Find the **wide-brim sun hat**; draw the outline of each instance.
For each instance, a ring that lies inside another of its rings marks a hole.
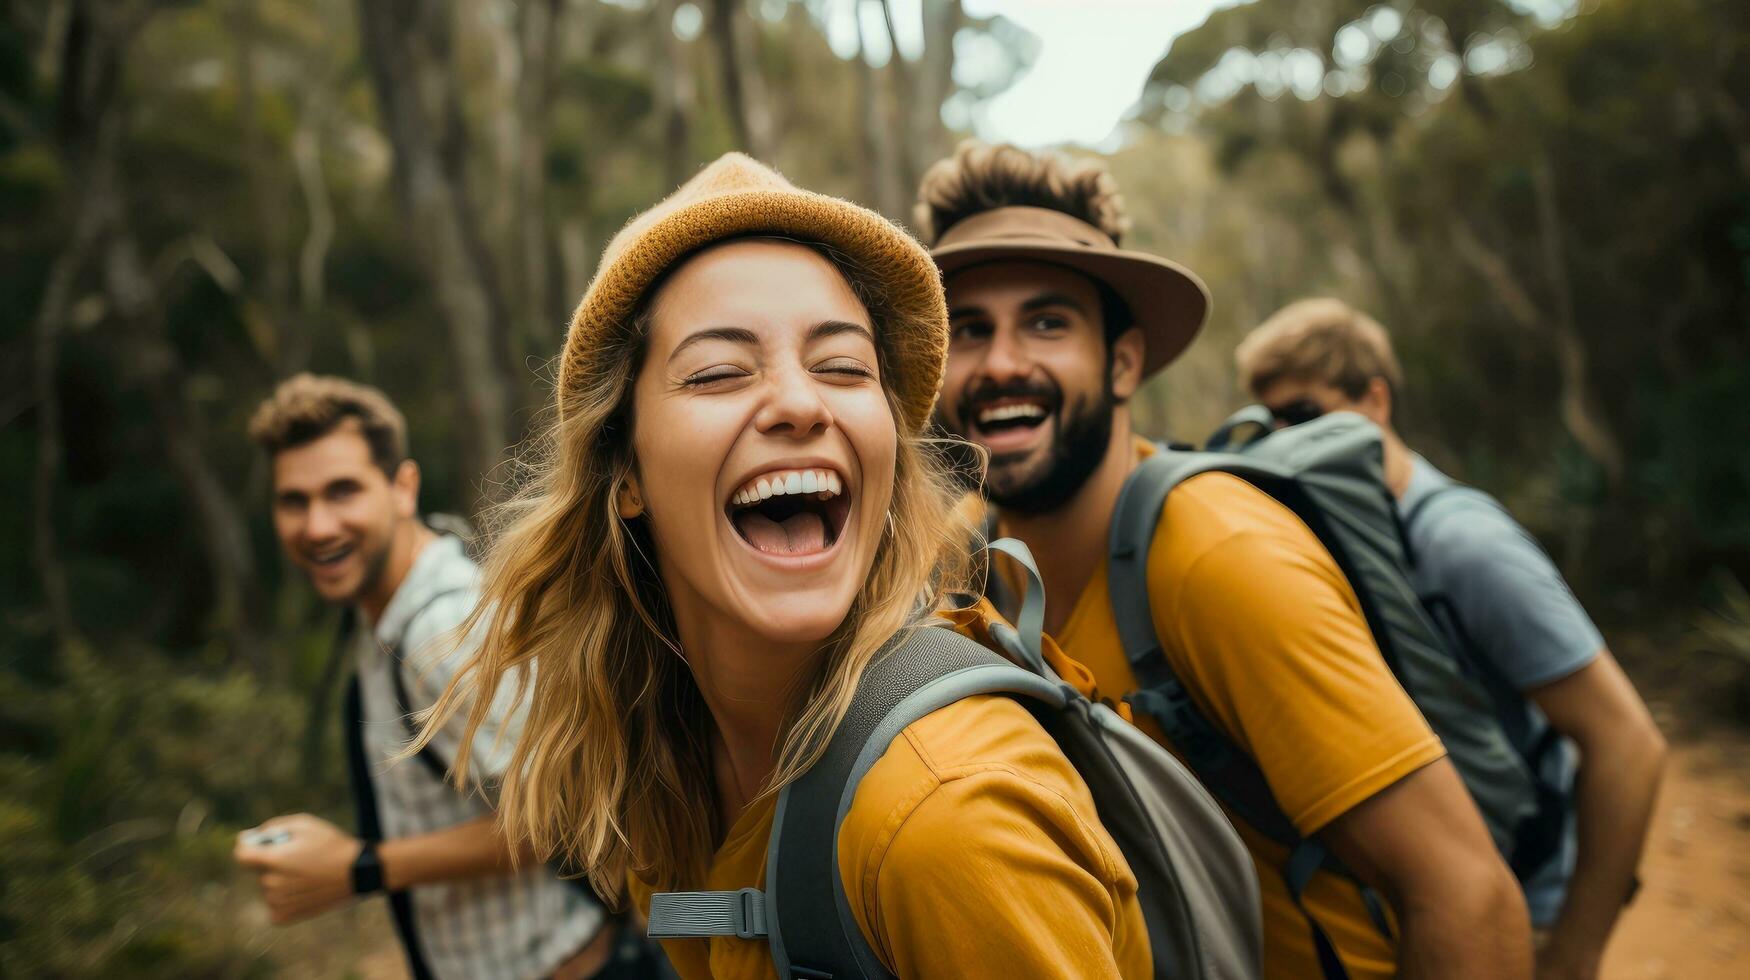
[[[607,245],[596,275],[572,317],[558,368],[557,402],[562,417],[599,371],[615,369],[603,351],[630,339],[633,314],[650,289],[669,270],[706,246],[732,238],[770,235],[823,244],[849,257],[880,283],[894,322],[876,325],[876,343],[887,353],[889,375],[882,380],[896,394],[902,431],[914,435],[927,423],[942,379],[948,340],[947,314],[940,276],[927,250],[904,230],[875,212],[843,200],[797,188],[777,172],[740,153],[729,153],[707,166],[668,197],[630,221]]]
[[[931,253],[946,280],[958,271],[993,262],[1034,261],[1069,268],[1109,285],[1125,302],[1136,325],[1145,337],[1144,377],[1150,376],[1177,358],[1194,339],[1206,321],[1210,307],[1210,292],[1198,276],[1176,262],[1147,253],[1121,249],[1109,235],[1091,224],[1058,210],[1028,206],[1005,206],[978,213],[954,223],[941,234]]]

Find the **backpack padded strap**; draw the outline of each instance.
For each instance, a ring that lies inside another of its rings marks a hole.
[[[850,708],[817,763],[780,793],[768,848],[766,922],[774,965],[780,977],[840,978],[889,976],[856,923],[838,869],[837,832],[861,779],[905,726],[937,709],[977,694],[1002,693],[1030,696],[1061,707],[1074,692],[1020,668],[959,633],[937,627],[915,628],[865,670]]]
[[[1020,656],[1025,666],[1035,674],[1049,676],[1043,656],[1042,639],[1045,603],[1043,582],[1030,549],[1019,539],[1004,538],[988,543],[988,551],[1005,553],[1020,565],[1026,577],[1025,590],[1013,628],[1004,623],[992,623],[991,630],[993,635],[1007,650]]]
[[[1178,484],[1200,473],[1248,468],[1243,459],[1212,454],[1159,452],[1140,463],[1122,489],[1113,519],[1109,548],[1108,585],[1112,608],[1124,650],[1138,680],[1139,690],[1126,700],[1155,719],[1202,783],[1237,815],[1271,840],[1292,847],[1301,837],[1278,806],[1260,769],[1196,706],[1161,647],[1152,616],[1147,577],[1149,550],[1168,495]]]

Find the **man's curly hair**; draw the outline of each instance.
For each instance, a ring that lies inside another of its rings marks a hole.
[[[1032,206],[1060,211],[1091,224],[1119,243],[1131,224],[1115,181],[1100,160],[1075,161],[1054,152],[1032,152],[1007,144],[992,145],[970,140],[961,143],[951,156],[931,165],[921,180],[913,220],[923,240],[932,247],[953,224],[978,213],[1006,206]]]

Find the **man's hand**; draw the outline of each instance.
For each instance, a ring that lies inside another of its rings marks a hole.
[[[353,896],[351,869],[362,848],[361,841],[328,822],[306,813],[275,818],[239,835],[233,857],[241,865],[255,873],[273,924],[284,925],[310,918],[347,903]],[[278,844],[248,844],[249,835],[267,831],[281,831],[291,836]]]
[[[1538,980],[1592,980],[1597,976],[1604,951],[1621,910],[1630,896],[1665,763],[1666,744],[1643,701],[1607,649],[1588,665],[1571,675],[1527,692],[1556,730],[1574,740],[1580,755],[1575,792],[1578,854],[1563,907],[1537,960]]]

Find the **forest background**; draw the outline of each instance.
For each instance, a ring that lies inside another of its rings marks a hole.
[[[235,830],[289,809],[346,815],[331,640],[335,619],[278,556],[266,513],[266,465],[242,434],[248,414],[278,379],[305,368],[380,384],[407,411],[429,511],[475,513],[508,475],[501,463],[547,405],[550,360],[604,243],[624,221],[724,150],[745,148],[807,187],[859,199],[903,221],[920,171],[975,127],[981,109],[1029,70],[1047,38],[953,0],[8,0],[0,5],[0,493],[0,784],[0,975],[17,976],[339,976],[385,942],[377,918],[343,915],[317,930],[274,931],[228,860]],[[1401,428],[1440,465],[1501,496],[1545,542],[1672,728],[1708,732],[1750,714],[1750,21],[1742,0],[1259,0],[1222,9],[1173,40],[1105,148],[1136,223],[1127,243],[1186,262],[1211,284],[1215,314],[1201,341],[1140,400],[1149,433],[1197,440],[1243,399],[1233,384],[1232,344],[1278,305],[1312,293],[1348,297],[1391,327],[1406,365]]]

